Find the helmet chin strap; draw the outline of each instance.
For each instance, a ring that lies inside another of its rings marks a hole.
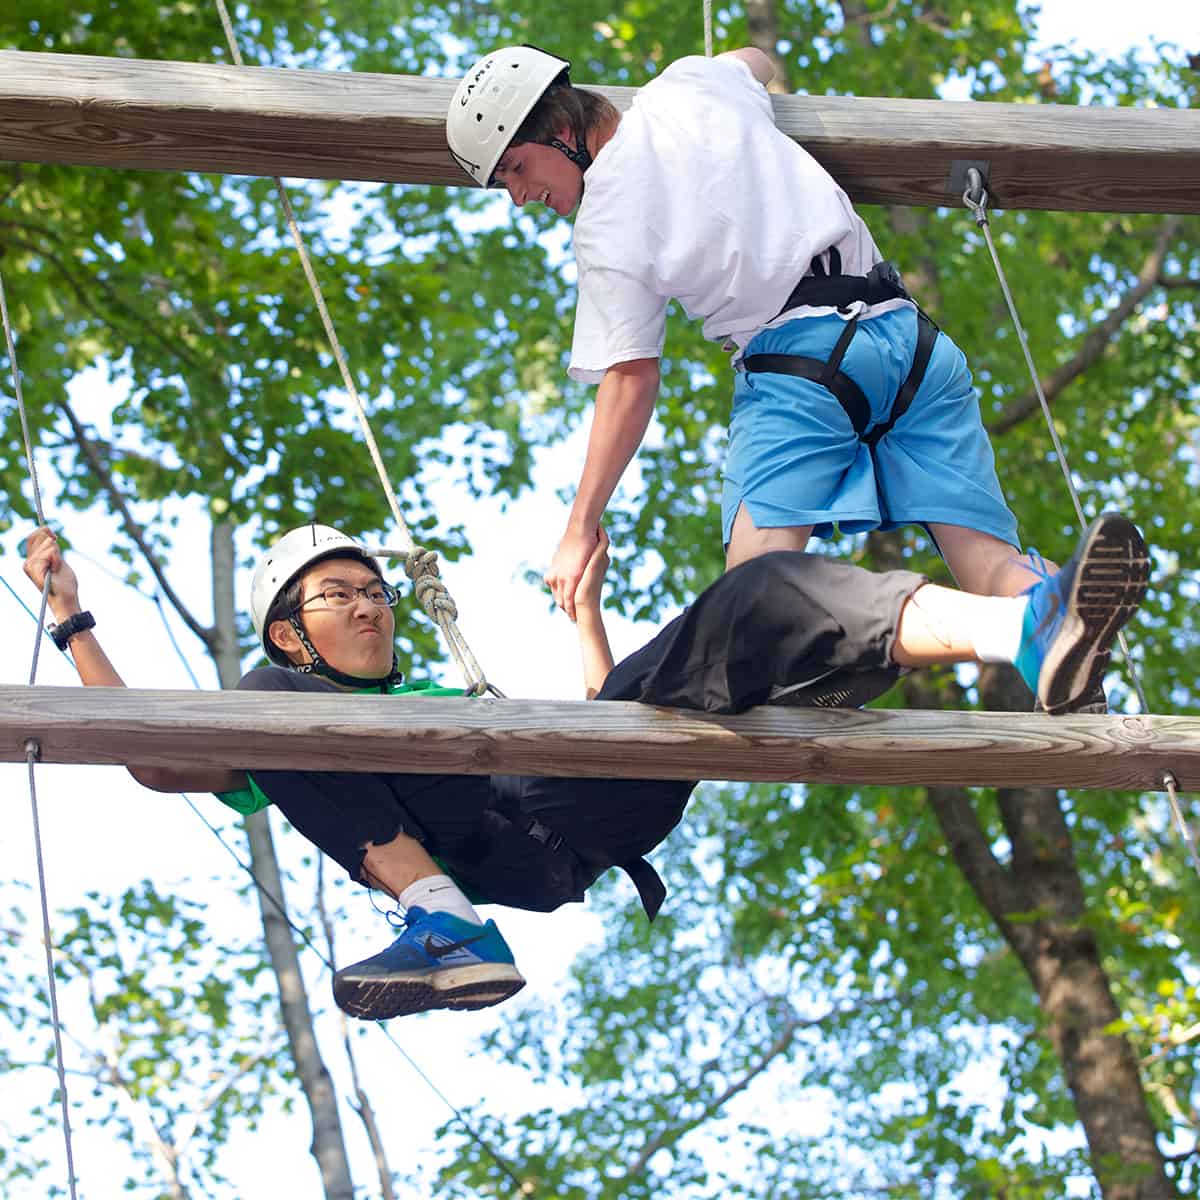
[[[581,140],[577,136],[575,149],[573,149],[559,138],[552,138],[547,145],[560,151],[584,173],[589,168],[593,160],[591,155]]]
[[[351,675],[334,668],[324,660],[313,645],[297,616],[291,615],[289,620],[302,646],[308,654],[310,662],[302,664],[293,664],[293,669],[302,674],[313,674],[326,678],[339,685],[357,689],[373,688],[382,692],[387,691],[389,685],[402,683],[404,678],[399,666],[397,656],[393,653],[391,668],[383,677],[364,677]]]

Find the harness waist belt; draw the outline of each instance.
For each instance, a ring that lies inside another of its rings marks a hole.
[[[893,427],[909,408],[924,377],[939,331],[935,323],[918,308],[918,337],[911,369],[895,396],[887,419],[870,428],[871,406],[858,384],[839,368],[857,327],[858,317],[849,319],[828,360],[824,361],[806,356],[779,354],[757,354],[746,356],[741,363],[746,372],[786,374],[808,379],[821,385],[833,394],[845,411],[859,440],[870,447],[876,445]],[[801,283],[828,284],[837,280],[813,279]]]
[[[859,300],[872,305],[895,299],[911,299],[898,269],[890,261],[882,261],[874,266],[866,276],[834,273],[828,276],[817,274],[806,276],[793,289],[777,316],[793,308],[801,306],[825,307],[829,306],[843,308]]]

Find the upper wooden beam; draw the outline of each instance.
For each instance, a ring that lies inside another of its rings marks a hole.
[[[445,149],[444,117],[456,80],[409,76],[225,66],[0,50],[0,159],[146,169],[444,184],[468,183]],[[814,96],[774,97],[778,125],[823,163],[855,201],[933,206],[961,204],[965,164],[984,164],[994,206],[1003,208],[1192,213],[1200,211],[1200,111]],[[633,88],[599,87],[621,109],[628,107]]]
[[[542,775],[814,782],[873,785],[979,785],[1161,790],[1164,770],[1172,770],[1182,790],[1200,790],[1200,717],[1060,717],[972,712],[760,708],[733,718],[625,703],[318,696],[311,694],[0,687],[0,761],[25,761],[27,739],[36,739],[44,762],[193,767],[272,768],[482,774],[495,772]]]

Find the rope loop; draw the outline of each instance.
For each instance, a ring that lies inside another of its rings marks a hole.
[[[437,624],[457,620],[458,612],[456,605],[440,575],[437,552],[417,546],[404,557],[405,573],[413,583],[416,598],[430,618]]]
[[[975,166],[967,169],[967,187],[963,194],[963,200],[965,205],[970,211],[977,225],[982,227],[988,224],[987,206],[989,198],[988,193],[984,185],[982,174]]]

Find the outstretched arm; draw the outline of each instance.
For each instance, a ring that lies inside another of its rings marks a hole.
[[[608,549],[610,540],[601,526],[598,530],[598,542],[586,566],[574,597],[577,627],[581,649],[586,698],[592,700],[602,687],[613,665],[613,659],[601,611],[601,600],[604,575],[609,564]]]
[[[47,527],[39,527],[27,538],[24,571],[40,592],[44,586],[47,570],[52,574],[47,606],[58,625],[82,611],[79,599],[77,578],[72,568],[63,558],[55,534]],[[248,786],[244,772],[224,769],[177,771],[167,768],[129,765],[128,769],[136,781],[153,790],[170,792],[187,791],[236,791]],[[81,680],[85,686],[126,687],[92,629],[73,635],[68,646]]]
[[[597,390],[594,414],[583,471],[568,523],[545,580],[558,606],[574,621],[576,617],[575,596],[588,561],[598,542],[598,526],[614,489],[644,437],[657,397],[660,378],[658,358],[631,360],[608,368]]]

